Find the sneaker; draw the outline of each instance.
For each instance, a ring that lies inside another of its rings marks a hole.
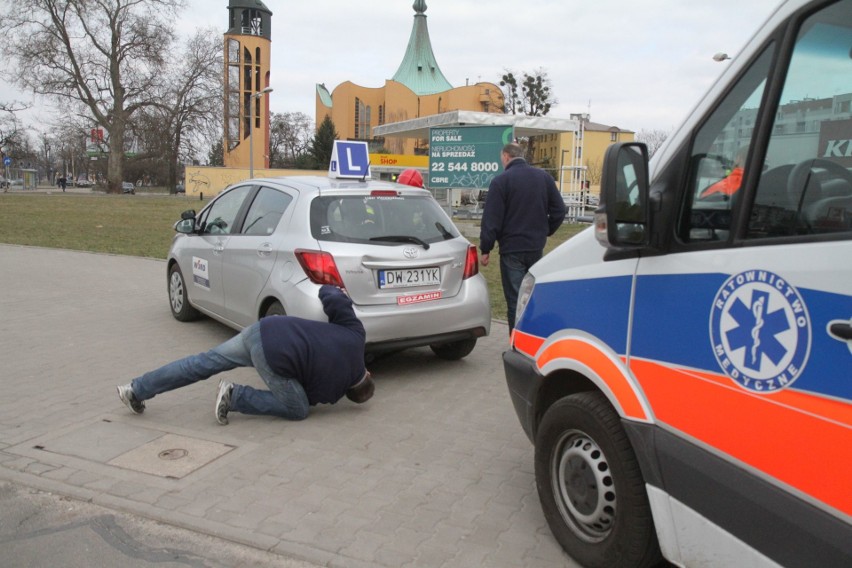
[[[227,416],[230,408],[230,399],[234,384],[223,379],[219,382],[218,392],[216,400],[215,411],[216,418],[219,424],[226,425],[229,423]]]
[[[137,399],[133,391],[130,382],[129,384],[117,386],[118,395],[123,403],[135,414],[140,414],[144,412],[145,408],[145,402]]]

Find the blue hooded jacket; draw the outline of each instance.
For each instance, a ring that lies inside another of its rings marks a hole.
[[[260,319],[260,331],[262,347],[268,364],[277,374],[300,381],[307,395],[309,404],[335,403],[345,395],[346,390],[361,380],[365,373],[364,352],[366,334],[363,325],[354,313],[351,299],[337,287],[326,285],[320,288],[319,297],[330,322],[319,322],[291,316],[271,316]]]

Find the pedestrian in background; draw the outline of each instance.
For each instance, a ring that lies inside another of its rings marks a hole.
[[[552,176],[543,170],[529,165],[523,157],[523,148],[514,142],[504,146],[501,152],[501,160],[505,171],[492,178],[484,205],[480,236],[481,265],[488,266],[495,242],[499,247],[501,280],[507,307],[507,315],[510,334],[514,328],[518,292],[523,278],[531,266],[542,257],[546,239],[558,229],[565,217],[565,205]]]
[[[302,420],[308,416],[310,406],[326,403],[334,404],[344,396],[357,403],[367,402],[373,395],[374,383],[364,364],[365,329],[353,311],[351,299],[340,288],[326,285],[320,288],[319,297],[329,321],[321,322],[289,316],[268,316],[242,330],[238,335],[207,352],[180,359],[134,379],[131,383],[117,387],[120,399],[137,415],[145,410],[145,401],[159,394],[206,379],[216,374],[239,367],[254,367],[270,390],[261,390],[220,380],[214,409],[217,422],[227,425],[229,411],[258,415],[270,415],[292,420]]]

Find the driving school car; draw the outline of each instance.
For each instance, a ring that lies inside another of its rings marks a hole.
[[[296,176],[244,181],[224,191],[199,213],[188,211],[183,214],[168,256],[168,294],[173,316],[180,321],[190,321],[202,313],[239,330],[265,316],[283,314],[321,321],[328,321],[316,294],[323,283],[346,289],[367,332],[367,353],[374,353],[428,345],[440,358],[459,359],[471,353],[478,338],[489,334],[491,315],[486,283],[479,271],[476,250],[461,234],[428,191],[388,182],[335,180],[327,177]]]

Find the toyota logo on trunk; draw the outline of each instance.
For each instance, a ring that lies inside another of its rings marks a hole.
[[[406,258],[410,259],[414,259],[418,257],[419,255],[419,251],[417,248],[413,247],[407,247],[403,249],[403,254]]]

